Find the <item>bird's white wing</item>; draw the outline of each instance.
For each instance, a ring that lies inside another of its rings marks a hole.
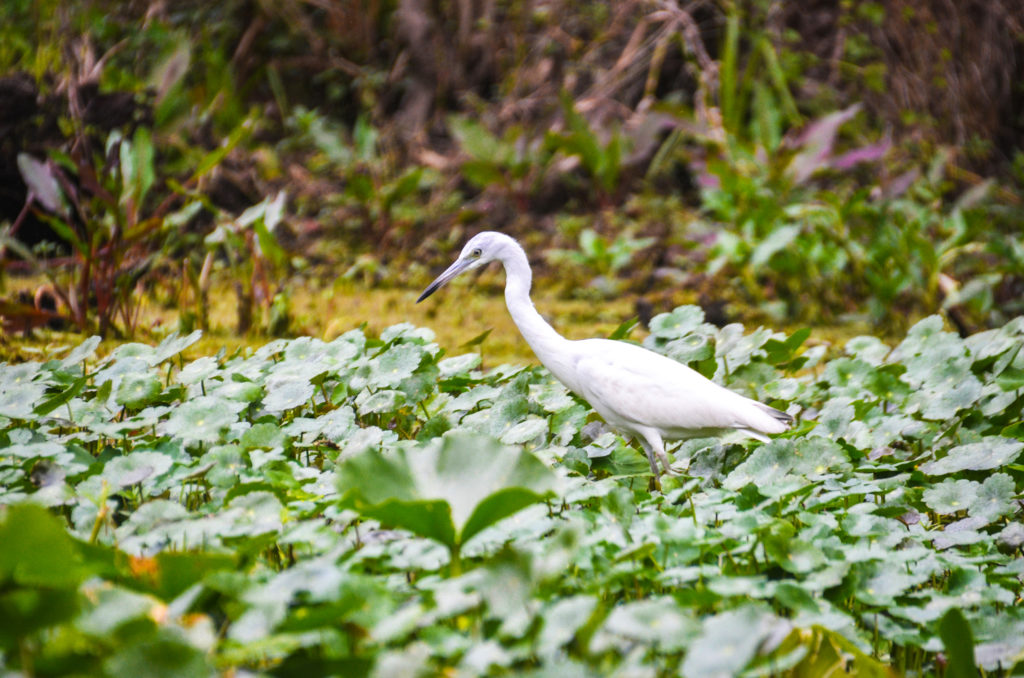
[[[653,427],[665,433],[711,429],[740,428],[769,432],[779,432],[785,428],[768,413],[768,408],[714,383],[690,368],[669,358],[640,347],[622,342],[595,339],[578,342],[580,353],[576,366],[581,393],[612,425]]]

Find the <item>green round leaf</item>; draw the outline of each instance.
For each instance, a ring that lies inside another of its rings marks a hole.
[[[611,640],[602,637],[606,635],[623,637],[633,643],[638,642],[656,647],[660,652],[677,652],[686,648],[697,636],[700,630],[700,624],[696,619],[670,597],[661,597],[648,600],[628,602],[622,605],[616,606],[606,620],[599,636],[595,638],[595,650],[599,651]]]
[[[1013,478],[1005,473],[996,473],[986,478],[979,489],[974,501],[969,509],[970,515],[984,517],[990,520],[1014,513],[1017,509],[1015,498],[1017,494]]]
[[[273,423],[258,423],[246,430],[243,434],[240,441],[242,448],[246,450],[256,448],[268,449],[283,446],[286,439],[285,435],[277,425]]]
[[[31,381],[33,372],[32,367],[22,366],[22,369],[13,369],[8,366],[2,366],[3,372],[0,372],[0,415],[14,419],[35,419],[34,409],[42,400],[46,390],[45,384]]]
[[[394,412],[405,403],[406,398],[403,392],[391,389],[387,389],[374,392],[364,390],[356,397],[355,404],[360,415]]]
[[[921,465],[920,470],[929,475],[945,475],[965,470],[988,470],[998,468],[1015,460],[1024,448],[1024,442],[1017,440],[995,436],[989,436],[982,441],[958,446],[950,449],[945,457]]]
[[[476,353],[469,353],[444,359],[438,362],[438,367],[442,378],[450,378],[457,375],[461,376],[468,375],[470,371],[480,366],[481,362],[481,356]]]
[[[241,404],[210,396],[200,396],[183,404],[175,410],[163,428],[165,433],[179,438],[187,442],[216,442],[220,440],[225,429],[237,421],[237,415]]]
[[[50,587],[54,588],[77,587],[85,573],[77,556],[75,545],[67,533],[63,519],[59,521],[44,508],[29,503],[0,508],[0,544],[5,545],[0,550],[0,582],[5,586],[16,585]]]
[[[267,380],[267,393],[263,401],[263,406],[266,411],[273,413],[278,413],[304,405],[315,394],[315,386],[307,380],[300,377],[277,379]]]
[[[115,488],[120,488],[140,483],[144,480],[158,476],[169,470],[173,463],[171,457],[157,452],[147,451],[137,451],[123,457],[117,457],[109,461],[105,466],[101,475]]]
[[[520,422],[508,428],[500,437],[501,442],[508,444],[524,444],[546,436],[548,432],[548,419],[532,415]]]
[[[686,678],[715,678],[738,675],[754,657],[759,646],[768,635],[785,622],[751,606],[747,606],[709,617],[703,621],[701,633],[690,645],[691,649],[686,655],[682,667],[682,675]]]
[[[154,374],[149,372],[127,375],[123,377],[115,395],[115,403],[134,409],[139,409],[153,401],[162,391],[162,385],[160,379]]]
[[[973,481],[962,479],[958,480],[946,479],[941,483],[924,491],[923,498],[926,505],[939,514],[951,514],[966,510],[973,505],[980,485]]]
[[[198,383],[209,378],[217,372],[219,368],[216,358],[210,357],[202,357],[185,366],[177,375],[177,381],[183,384],[190,385]]]
[[[669,313],[657,314],[649,323],[650,330],[653,337],[667,339],[673,339],[685,336],[700,329],[704,326],[704,312],[699,306],[682,306]]]
[[[373,359],[370,363],[371,369],[368,384],[375,388],[397,387],[403,380],[413,375],[420,363],[424,355],[424,350],[420,345],[400,343],[393,346],[381,355]]]

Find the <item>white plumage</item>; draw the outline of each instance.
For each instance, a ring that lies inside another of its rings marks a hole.
[[[459,274],[496,260],[502,263],[506,272],[505,298],[510,315],[525,339],[543,365],[570,390],[587,400],[611,426],[638,439],[644,448],[655,477],[659,474],[656,459],[660,459],[665,471],[671,473],[670,462],[664,448],[664,439],[676,440],[717,434],[729,430],[740,430],[760,440],[767,440],[764,434],[782,433],[793,419],[787,414],[722,387],[681,363],[633,344],[605,339],[568,340],[557,333],[536,310],[529,296],[532,274],[525,252],[513,238],[497,232],[483,232],[473,237],[464,247],[457,260],[426,289],[417,301],[423,300]]]

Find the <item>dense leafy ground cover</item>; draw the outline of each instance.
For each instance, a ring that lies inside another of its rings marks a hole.
[[[835,355],[802,345],[806,335],[710,327],[695,307],[656,317],[645,343],[740,391],[789,410],[799,424],[767,445],[739,439],[690,440],[671,451],[682,473],[651,493],[643,455],[594,422],[589,407],[571,396],[542,369],[504,366],[483,371],[478,355],[445,357],[430,331],[400,324],[373,338],[356,329],[329,343],[307,338],[274,341],[252,352],[184,359],[181,354],[199,335],[169,337],[159,345],[125,344],[98,360],[93,339],[46,362],[0,365],[0,668],[32,675],[201,675],[235,669],[270,675],[526,674],[545,675],[819,676],[846,669],[860,675],[972,675],[974,662],[990,675],[1008,675],[1024,656],[1022,491],[1024,319],[962,340],[931,316],[893,348],[870,336],[851,340]]]

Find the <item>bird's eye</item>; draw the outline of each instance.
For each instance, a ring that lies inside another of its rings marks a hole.
[[[482,250],[480,248],[476,248],[471,251],[471,256],[475,258],[479,258],[482,254]]]

